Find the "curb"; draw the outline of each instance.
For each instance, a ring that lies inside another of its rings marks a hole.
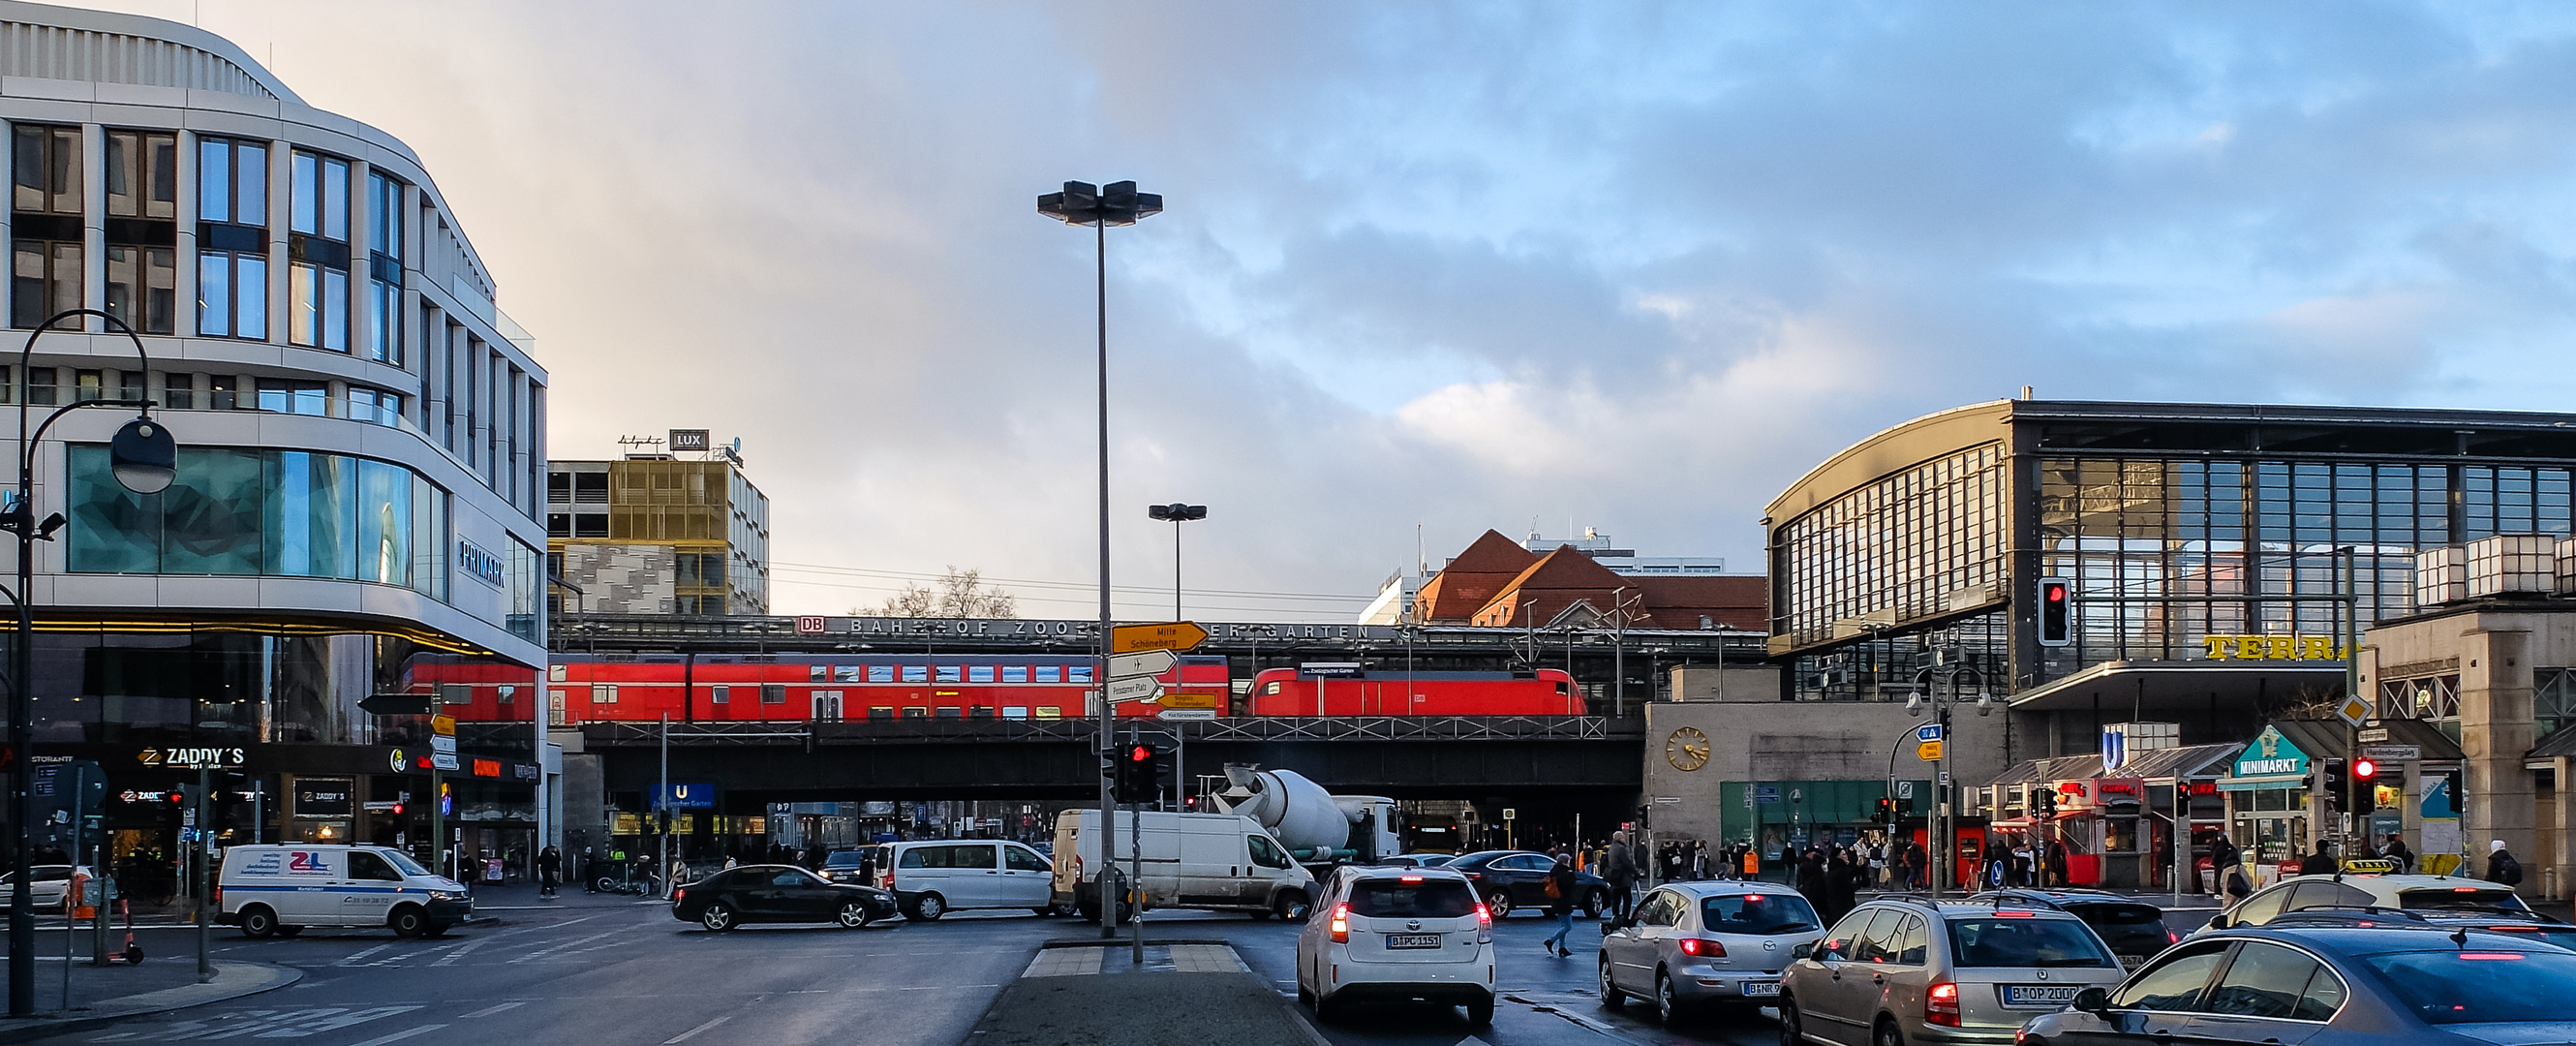
[[[1247,962],[1245,971],[1226,974],[1193,974],[1188,976],[1234,976],[1246,978],[1259,989],[1256,994],[1271,999],[1280,1022],[1300,1034],[1310,1046],[1332,1046],[1331,1040],[1309,1019],[1305,1010],[1249,969]],[[996,991],[992,999],[969,1027],[958,1046],[995,1046],[986,1038],[1015,986],[1027,980],[1025,976],[1015,975]],[[1098,940],[1058,938],[1039,943],[1038,951],[1060,948],[1105,946]],[[1150,945],[1196,944],[1219,945],[1233,949],[1233,942],[1220,939],[1148,940]],[[1159,974],[1120,972],[1099,975],[1120,977],[1155,976]]]
[[[217,980],[208,984],[192,984],[103,1001],[96,1009],[75,1017],[31,1018],[14,1021],[0,1020],[0,1043],[26,1042],[68,1033],[101,1029],[133,1018],[237,999],[293,985],[303,979],[303,970],[279,965],[231,960],[213,960]],[[243,977],[235,987],[222,987],[227,976]],[[246,979],[256,973],[258,980]]]

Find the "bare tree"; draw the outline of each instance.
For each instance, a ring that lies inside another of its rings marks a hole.
[[[877,616],[919,618],[1017,618],[1015,596],[984,586],[978,569],[960,570],[951,565],[944,576],[929,586],[910,583],[875,609]]]

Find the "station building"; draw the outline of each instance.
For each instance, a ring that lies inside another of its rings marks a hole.
[[[94,759],[108,770],[112,865],[165,863],[179,840],[180,814],[159,796],[203,770],[231,776],[238,810],[224,838],[400,840],[428,855],[429,749],[420,717],[371,715],[361,700],[401,689],[420,655],[458,656],[525,668],[544,663],[546,619],[541,595],[547,379],[527,334],[497,308],[495,282],[419,155],[386,131],[312,106],[228,40],[172,21],[25,3],[0,3],[0,108],[13,144],[12,206],[0,216],[13,261],[4,308],[13,328],[30,333],[67,309],[104,312],[138,333],[149,362],[97,315],[73,316],[35,338],[31,357],[0,360],[0,397],[40,421],[61,406],[89,400],[144,400],[178,443],[172,486],[141,496],[110,478],[106,444],[133,407],[65,412],[34,448],[35,517],[64,516],[58,538],[34,546],[34,760]],[[449,822],[509,826],[523,851],[536,828],[543,751],[530,730],[450,774]]]

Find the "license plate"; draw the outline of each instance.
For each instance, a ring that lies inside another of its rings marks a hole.
[[[1388,934],[1386,940],[1389,949],[1405,949],[1436,948],[1441,946],[1441,934]]]
[[[2071,1003],[2080,989],[2078,985],[2007,985],[2003,991],[2003,1003],[2009,1006],[2059,1006]]]
[[[2142,965],[2149,956],[2135,955],[2123,955],[2118,958],[2125,969],[2134,970]]]
[[[1747,996],[1778,996],[1780,992],[1780,984],[1776,982],[1748,982],[1741,983],[1742,993]]]

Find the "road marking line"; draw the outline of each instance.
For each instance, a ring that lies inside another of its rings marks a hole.
[[[560,951],[616,935],[622,931],[614,930],[534,950],[519,958],[509,961],[513,963],[522,963],[548,956],[548,953]]]
[[[725,1022],[730,1020],[730,1016],[719,1016],[703,1024],[664,1041],[662,1046],[673,1046]],[[368,1046],[368,1044],[358,1044],[358,1046]]]
[[[455,947],[449,954],[431,963],[432,967],[443,967],[453,965],[464,956],[488,942],[477,940],[467,942]]]
[[[352,1044],[352,1046],[381,1046],[447,1027],[445,1023],[425,1025]]]
[[[505,1002],[477,1011],[461,1015],[462,1018],[477,1018],[495,1014],[525,1005],[521,1002]]]
[[[394,947],[390,944],[384,944],[362,950],[345,957],[334,964],[340,966],[350,966],[357,965],[359,960]]]

